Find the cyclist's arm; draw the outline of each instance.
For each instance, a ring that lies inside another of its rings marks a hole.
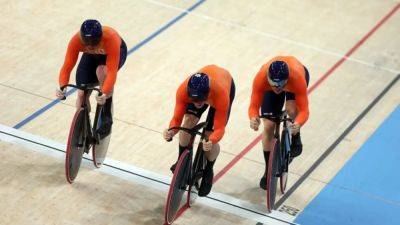
[[[305,124],[305,123],[308,119],[309,115],[308,101],[307,88],[307,81],[306,83],[304,68],[302,64],[298,63],[296,68],[295,66],[293,70],[296,74],[294,74],[293,87],[293,91],[295,94],[295,100],[298,113],[295,119],[295,123],[301,125],[301,126]]]
[[[296,123],[302,126],[303,125],[304,125],[307,120],[308,120],[309,116],[308,99],[307,92],[303,92],[305,93],[297,94],[296,95],[296,104],[298,111],[298,113],[295,119],[295,123]]]
[[[102,89],[103,93],[108,94],[111,92],[115,84],[118,70],[120,57],[120,48],[121,40],[119,36],[117,35],[113,35],[112,39],[106,44],[107,50],[107,62],[106,60],[107,75],[103,84]]]
[[[266,74],[264,77],[264,70],[262,67],[259,72],[257,74],[253,81],[252,91],[249,109],[248,111],[248,115],[250,119],[252,118],[259,117],[259,111],[262,103],[263,97],[265,91],[265,87],[262,87],[267,84],[265,84]]]
[[[78,34],[75,34],[69,42],[65,58],[64,63],[60,71],[59,79],[59,83],[60,87],[67,85],[69,81],[71,71],[75,65],[78,58],[80,47],[81,46],[79,36]]]
[[[229,101],[229,95],[222,98],[223,99],[218,99],[218,104],[216,104],[215,109],[216,109],[214,119],[214,130],[211,134],[209,138],[210,141],[214,144],[220,141],[224,135],[225,131],[225,127],[227,122],[228,116],[228,111],[230,102]]]

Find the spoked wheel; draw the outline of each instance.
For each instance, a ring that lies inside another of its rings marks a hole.
[[[274,208],[275,204],[275,202],[277,184],[279,173],[278,169],[279,167],[279,150],[280,145],[278,140],[276,140],[272,154],[270,154],[268,166],[268,171],[266,179],[267,179],[267,192],[266,190],[267,198],[267,208],[270,213]]]
[[[202,144],[200,142],[198,149],[197,149],[193,164],[192,172],[191,181],[192,182],[190,187],[194,186],[196,191],[192,192],[192,188],[190,188],[190,199],[189,204],[190,206],[194,204],[195,199],[197,198],[197,194],[200,188],[200,187],[202,180],[203,173],[205,169],[206,163],[206,158],[204,152],[202,148]]]
[[[102,107],[98,105],[97,108],[96,112],[100,116],[96,116],[97,120],[97,124],[95,124],[94,128],[94,132],[97,137],[98,141],[98,145],[97,143],[93,145],[92,154],[93,161],[94,165],[98,168],[102,165],[105,159],[109,145],[111,136],[111,129],[107,136],[101,136],[96,134],[96,130],[97,130],[101,127],[103,120],[103,107]],[[96,123],[96,118],[95,121]]]
[[[68,182],[71,183],[73,182],[77,175],[81,164],[83,153],[86,147],[86,137],[84,129],[84,118],[85,114],[83,109],[79,109],[75,114],[71,124],[67,145],[66,156],[65,167],[66,177]]]
[[[187,200],[182,200],[185,192],[188,186],[188,181],[191,168],[191,161],[189,151],[185,150],[180,156],[175,168],[169,191],[167,198],[166,206],[165,211],[165,224],[172,224],[178,214],[179,214],[188,207]],[[189,194],[188,197],[189,199]]]

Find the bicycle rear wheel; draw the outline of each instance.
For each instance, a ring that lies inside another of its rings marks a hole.
[[[85,116],[83,108],[77,110],[73,118],[70,129],[67,145],[66,154],[65,169],[67,181],[72,184],[77,175],[81,164],[83,153],[85,149],[86,145],[86,136],[84,128]]]
[[[166,206],[165,211],[165,224],[172,224],[178,214],[184,210],[188,207],[188,199],[182,200],[184,194],[188,186],[188,181],[191,168],[191,160],[189,151],[185,150],[180,156],[175,168],[169,191],[167,198]]]
[[[267,208],[270,213],[274,208],[276,193],[278,177],[279,160],[280,160],[279,156],[280,146],[279,140],[276,140],[274,146],[273,150],[270,154],[268,165],[268,170],[266,180],[267,178],[267,189],[266,193],[267,197]]]
[[[198,191],[199,191],[202,180],[204,170],[207,162],[206,159],[201,143],[199,143],[193,163],[193,165],[191,173],[190,181],[189,186],[190,184],[189,195],[189,206],[192,206],[198,196],[197,195]],[[193,185],[196,188],[192,189]]]
[[[193,164],[192,173],[192,185],[195,186],[196,190],[198,191],[200,187],[203,174],[207,162],[206,159],[202,146],[202,143],[199,143],[198,149],[197,149]]]
[[[110,130],[109,134],[101,138],[99,134],[98,140],[99,142],[93,145],[92,154],[93,162],[95,166],[95,167],[100,168],[103,163],[105,159],[109,145],[111,136],[112,130]],[[94,135],[97,135],[95,130],[98,130],[102,124],[104,115],[103,110],[104,108],[98,105],[97,104],[97,108],[96,113],[99,114],[95,116],[95,123],[98,122],[96,123],[98,124],[94,124]]]

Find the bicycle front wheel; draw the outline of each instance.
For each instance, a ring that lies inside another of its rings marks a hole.
[[[279,167],[279,162],[280,158],[279,157],[280,145],[279,140],[276,140],[274,146],[273,150],[270,154],[268,165],[268,170],[266,180],[267,178],[267,189],[266,193],[267,197],[267,210],[270,212],[274,209],[275,203],[277,184],[279,173],[278,169]]]
[[[176,217],[180,212],[184,210],[188,207],[187,200],[183,200],[183,196],[188,186],[188,181],[191,168],[191,160],[189,151],[185,150],[180,156],[175,168],[173,177],[171,182],[166,204],[165,211],[165,224],[172,224]]]
[[[98,168],[102,165],[105,159],[108,149],[111,137],[111,134],[112,130],[110,127],[110,130],[108,134],[104,136],[100,135],[98,135],[98,143],[94,143],[92,151],[93,164]],[[97,108],[96,113],[98,113],[98,116],[96,116],[97,120],[96,122],[96,118],[94,122],[98,124],[94,124],[94,134],[97,135],[96,132],[102,125],[104,114],[104,107],[100,107],[98,104]]]
[[[77,175],[81,164],[83,153],[85,149],[86,145],[86,136],[84,128],[84,120],[85,114],[83,108],[77,110],[74,116],[72,121],[68,138],[66,153],[65,169],[67,181],[72,184]]]

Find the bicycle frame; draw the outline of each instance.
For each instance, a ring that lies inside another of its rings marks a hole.
[[[175,169],[169,192],[168,192],[165,215],[165,224],[171,224],[175,220],[175,216],[179,214],[184,210],[191,206],[191,191],[192,187],[196,185],[196,179],[201,178],[198,176],[203,174],[197,172],[197,170],[202,168],[198,168],[199,162],[198,158],[203,158],[199,156],[203,153],[201,147],[201,142],[203,139],[207,140],[205,133],[206,122],[198,124],[192,128],[177,127],[173,127],[168,130],[173,130],[173,129],[186,132],[191,135],[189,146],[181,154],[177,163],[177,168]],[[186,203],[182,206],[178,205],[179,208],[174,208],[172,209],[178,211],[170,211],[171,202],[176,201],[173,199],[181,199],[183,195],[187,190],[187,198]],[[196,154],[194,161],[193,159],[193,146],[195,139],[195,135],[200,135],[200,142]],[[175,185],[179,185],[179,189],[184,191],[174,195],[177,186]],[[181,176],[180,181],[182,183],[175,184],[177,177]],[[187,164],[186,170],[185,167],[181,168],[184,159]],[[199,131],[200,129],[204,129],[200,132]]]
[[[84,91],[83,100],[81,106],[83,110],[84,114],[84,122],[83,143],[78,143],[81,144],[88,144],[86,143],[88,136],[89,138],[89,144],[87,148],[84,149],[87,154],[90,148],[90,145],[97,144],[99,143],[99,139],[98,135],[94,135],[95,133],[94,127],[92,127],[91,123],[87,101],[88,101],[87,97],[93,90],[97,91],[99,96],[103,94],[102,93],[100,89],[94,87],[90,87],[87,85],[83,85],[79,86],[77,85],[69,84],[62,87],[60,88],[63,89],[67,87],[71,87]],[[102,106],[97,105],[94,122],[94,124],[97,124],[99,117],[100,111]],[[61,100],[65,100],[65,96],[64,98]]]
[[[283,122],[283,126],[282,135],[280,136],[281,140],[281,151],[286,151],[283,153],[288,154],[290,153],[291,135],[291,131],[288,126],[288,121],[292,121],[292,119],[288,118],[287,112],[285,111],[283,111],[281,116],[280,117],[280,121]],[[279,135],[279,133],[277,133],[274,135]],[[279,122],[277,125],[278,128],[279,124]],[[279,130],[277,131],[279,132]]]
[[[192,166],[190,167],[195,168],[194,166],[197,166],[195,161],[194,163],[193,160],[193,146],[196,135],[200,136],[199,144],[195,155],[203,153],[204,155],[204,152],[200,152],[198,151],[203,151],[202,149],[201,142],[205,139],[207,142],[208,140],[205,133],[206,132],[204,128],[206,127],[207,123],[208,122],[203,122],[194,126],[193,128],[175,127],[170,128],[170,130],[177,129],[177,130],[187,132],[191,137],[188,147],[189,155]],[[200,176],[202,174],[193,174],[194,170],[192,168],[192,172],[190,174],[189,181],[189,185],[192,186],[196,177]],[[201,133],[197,130],[199,130],[202,129]]]

